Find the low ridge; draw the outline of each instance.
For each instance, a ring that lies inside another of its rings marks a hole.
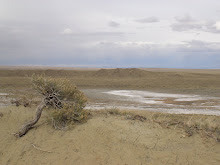
[[[152,72],[146,71],[140,69],[134,68],[117,68],[115,69],[101,69],[97,71],[96,70],[95,76],[102,77],[143,77],[150,74],[154,74]]]

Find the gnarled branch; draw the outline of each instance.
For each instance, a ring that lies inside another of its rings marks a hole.
[[[42,110],[43,112],[44,107],[46,107],[46,105],[44,101],[42,101],[39,106],[38,106],[36,110],[36,114],[34,119],[28,122],[23,126],[19,132],[15,134],[15,136],[20,137],[22,137],[24,135],[37,123],[41,116]]]

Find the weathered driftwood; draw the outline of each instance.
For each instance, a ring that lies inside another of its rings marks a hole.
[[[36,114],[34,119],[28,122],[23,126],[19,132],[15,134],[17,137],[22,137],[24,135],[37,123],[41,116],[43,110],[46,105],[44,101],[42,101],[39,106],[38,106],[36,110]]]

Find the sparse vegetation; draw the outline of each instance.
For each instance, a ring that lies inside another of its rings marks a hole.
[[[110,108],[112,109],[108,109],[104,110],[107,111],[103,113],[106,113],[108,115],[125,116],[126,119],[133,120],[138,120],[143,122],[144,121],[148,119],[145,117],[145,116],[137,114],[133,112],[134,113],[130,112],[121,110],[117,108]]]
[[[1,90],[6,90],[12,92],[19,89],[22,90],[29,88],[30,90],[31,84],[28,77],[35,73],[39,75],[44,74],[47,76],[50,76],[54,78],[67,78],[76,85],[80,88],[103,88],[126,89],[134,89],[167,91],[171,92],[190,93],[196,94],[197,93],[202,93],[214,95],[218,96],[220,91],[220,71],[218,70],[213,71],[207,70],[185,70],[172,70],[172,72],[168,69],[161,70],[159,69],[155,71],[149,71],[138,69],[117,69],[83,70],[59,70],[45,69],[21,70],[0,69],[0,82]],[[29,92],[29,90],[25,92]]]
[[[137,120],[142,122],[146,121],[156,123],[160,125],[162,127],[168,129],[174,129],[178,128],[183,130],[186,134],[184,136],[188,137],[192,136],[197,133],[204,137],[211,138],[218,142],[220,142],[220,121],[218,116],[196,115],[181,115],[161,113],[155,112],[157,113],[149,112],[142,112],[134,111],[122,110],[115,108],[110,108],[112,109],[107,109],[103,111],[98,111],[93,113],[105,114],[106,115],[121,116],[129,120]]]
[[[217,141],[219,141],[220,133],[220,122],[219,117],[214,116],[198,115],[182,115],[168,114],[156,113],[151,116],[151,120],[161,125],[162,127],[167,128],[178,128],[176,127],[183,129],[188,137],[192,136],[196,133],[198,133],[203,136],[208,137],[210,137],[216,140]]]
[[[122,113],[118,108],[114,107],[115,108],[107,109],[106,108],[106,113],[112,115],[122,115]]]

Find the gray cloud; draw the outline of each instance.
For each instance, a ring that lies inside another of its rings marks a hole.
[[[111,27],[119,27],[120,24],[114,21],[110,21],[108,25]]]
[[[199,67],[200,68],[220,68],[220,58],[219,54],[220,50],[220,42],[207,42],[196,40],[186,41],[180,44],[168,44],[165,46],[162,44],[128,42],[122,43],[124,42],[101,42],[97,48],[97,50],[106,50],[106,55],[113,54],[122,61],[125,60],[130,64],[140,64],[145,67],[150,66],[156,67],[157,66],[170,67],[195,68]]]
[[[210,32],[213,33],[220,33],[220,23],[218,22],[211,21],[207,21],[204,26],[205,26],[204,31]]]
[[[186,15],[182,17],[175,17],[176,21],[180,22],[181,23],[194,23],[196,20],[191,17],[191,16],[187,14],[188,15]]]
[[[78,32],[73,32],[72,30],[68,29],[68,32],[65,28],[66,32],[63,31],[61,34],[67,36],[73,37],[77,37],[77,39],[83,39],[83,38],[89,41],[91,38],[93,41],[99,38],[104,39],[107,37],[108,38],[115,37],[113,38],[118,37],[119,37],[119,38],[124,36],[128,34],[129,33],[126,33],[118,31],[104,31],[88,32],[82,32],[76,33]]]
[[[104,31],[99,31],[101,32],[96,32],[84,33],[84,35],[91,35],[94,36],[92,35],[97,36],[120,36],[126,34],[123,32],[118,32]]]
[[[184,45],[178,48],[178,51],[183,52],[191,52],[195,53],[196,52],[204,54],[205,53],[212,53],[210,54],[214,53],[218,54],[220,51],[220,42],[206,42],[197,40],[194,40],[190,41],[186,41],[182,43],[186,43]]]
[[[64,64],[68,65],[117,66],[128,66],[163,67],[216,67],[220,62],[219,57],[220,50],[218,45],[220,44],[220,35],[212,35],[219,34],[220,26],[220,16],[216,14],[220,1],[216,0],[193,1],[189,0],[181,1],[171,0],[163,5],[158,6],[158,2],[154,1],[138,0],[137,1],[131,0],[124,1],[90,0],[75,1],[67,0],[62,1],[58,0],[40,0],[36,1],[20,0],[12,0],[8,1],[0,1],[0,65],[55,65]],[[191,13],[196,19],[188,15],[181,17],[177,17],[173,21],[173,16],[180,16],[184,13]],[[189,31],[189,33],[176,33],[176,31]],[[137,26],[146,26],[143,28],[137,28]],[[164,0],[158,0],[161,4]],[[213,18],[213,20],[207,20],[207,18]],[[107,23],[106,20],[113,20]],[[170,23],[173,30],[170,30]],[[195,38],[200,40],[191,40]],[[187,8],[187,4],[191,5]]]
[[[153,16],[151,17],[149,17],[140,19],[136,19],[135,21],[141,23],[152,23],[159,22],[159,19],[157,17]]]
[[[172,29],[172,30],[177,31],[181,31],[196,30],[201,30],[203,28],[203,24],[199,22],[194,19],[189,15],[186,15],[182,17],[177,17],[175,18],[176,22],[171,25]]]
[[[156,51],[160,52],[164,51],[164,50],[168,52],[171,51],[176,51],[181,52],[179,51],[186,52],[201,52],[206,53],[213,52],[217,53],[220,52],[220,42],[206,42],[198,40],[191,40],[189,41],[183,41],[182,43],[176,44],[165,44],[167,45],[157,43],[145,42],[100,42],[96,45],[99,47],[112,48],[117,48],[129,50],[143,50],[152,51],[156,52]]]
[[[175,20],[176,22],[172,24],[171,25],[172,30],[181,32],[182,31],[188,31],[192,30],[208,32],[213,33],[220,33],[220,28],[218,26],[218,22],[212,21],[202,20],[204,21],[199,21],[193,18],[189,15],[186,15],[182,17],[176,17]]]
[[[181,44],[160,44],[144,42],[108,42],[102,41],[92,44],[77,46],[77,41],[71,41],[72,44],[65,45],[65,42],[62,42],[63,38],[59,38],[55,43],[45,47],[45,42],[41,43],[37,41],[28,44],[28,49],[22,46],[15,49],[16,51],[16,56],[13,55],[13,52],[11,55],[3,56],[1,58],[0,64],[7,63],[17,65],[17,64],[50,65],[61,65],[59,64],[72,65],[97,66],[104,67],[141,67],[172,67],[195,68],[215,68],[219,67],[220,59],[219,55],[220,49],[220,43],[216,42],[206,42],[195,40],[190,41],[186,41]]]

